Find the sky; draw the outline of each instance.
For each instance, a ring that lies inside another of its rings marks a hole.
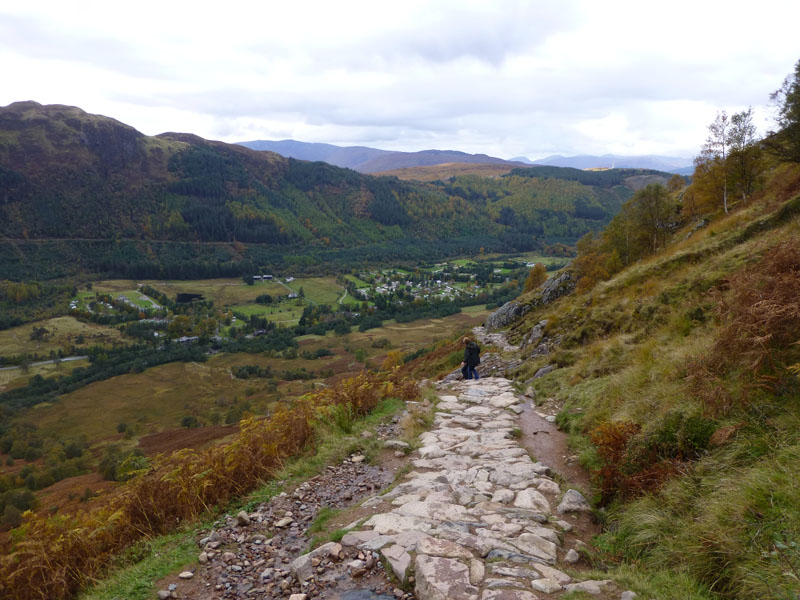
[[[118,119],[149,135],[173,130],[229,142],[262,139],[288,139],[399,150],[451,149],[502,157],[595,154],[695,156],[707,135],[707,127],[719,110],[734,112],[753,106],[761,132],[770,128],[769,94],[778,87],[800,57],[797,29],[800,2],[789,0],[701,0],[664,2],[575,0],[498,0],[240,1],[216,2],[171,0],[126,2],[0,1],[0,106],[23,100],[70,105]]]

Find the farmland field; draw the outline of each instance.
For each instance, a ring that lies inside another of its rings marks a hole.
[[[88,323],[84,323],[70,316],[64,316],[27,324],[5,330],[0,331],[0,355],[13,355],[23,353],[44,355],[78,343],[77,338],[83,335],[85,345],[115,346],[128,344],[116,328]],[[34,327],[45,328],[49,334],[39,341],[30,339]]]
[[[35,423],[44,431],[68,435],[86,434],[90,441],[115,436],[117,424],[123,422],[133,426],[137,437],[179,427],[182,417],[193,414],[206,423],[211,423],[213,412],[223,417],[232,405],[246,401],[252,410],[263,412],[271,402],[309,391],[313,384],[309,381],[281,382],[276,389],[270,389],[266,379],[236,379],[231,372],[231,367],[247,365],[269,367],[276,373],[304,368],[309,371],[333,370],[336,376],[359,372],[364,366],[353,357],[356,349],[362,349],[367,360],[379,365],[388,350],[371,346],[375,340],[388,338],[392,349],[406,352],[454,334],[482,322],[488,312],[481,307],[469,307],[459,314],[439,319],[426,319],[404,324],[389,322],[383,327],[341,336],[307,336],[300,343],[299,352],[328,348],[334,355],[314,360],[275,358],[260,354],[223,354],[211,357],[204,363],[173,363],[157,366],[137,374],[128,374],[97,382],[63,396],[56,403],[40,405],[29,410],[21,420]]]
[[[289,293],[286,287],[276,282],[258,282],[253,285],[246,285],[241,279],[230,278],[218,279],[179,281],[147,280],[139,282],[150,286],[164,293],[172,299],[179,293],[191,293],[202,294],[205,299],[214,301],[218,306],[233,305],[253,302],[257,296],[264,294],[275,296],[285,295]],[[136,288],[136,282],[129,280],[110,280],[95,284],[94,289],[100,291],[109,291],[119,293]]]
[[[0,392],[26,385],[31,378],[37,375],[44,377],[50,377],[60,375],[68,375],[75,367],[86,367],[90,362],[86,359],[81,360],[62,362],[58,364],[51,363],[40,365],[31,365],[26,372],[19,368],[0,370]]]
[[[337,303],[344,293],[344,288],[337,283],[333,277],[314,277],[297,279],[287,284],[295,292],[299,294],[301,287],[306,299],[316,304],[328,304],[333,305]]]

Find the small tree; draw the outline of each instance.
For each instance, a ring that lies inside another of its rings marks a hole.
[[[667,184],[667,190],[671,193],[675,193],[681,190],[685,186],[686,182],[682,176],[678,174],[674,174],[669,180]]]
[[[753,122],[753,112],[751,107],[746,110],[732,115],[730,131],[730,170],[733,186],[740,191],[743,202],[753,192],[763,171],[762,151],[758,144],[759,140],[756,133],[756,128]]]
[[[524,283],[524,291],[527,292],[537,288],[543,284],[547,279],[546,267],[542,263],[537,263],[530,271]]]
[[[728,215],[728,177],[726,164],[730,142],[729,133],[731,122],[725,110],[718,112],[714,121],[708,126],[709,134],[703,148],[703,153],[714,159],[718,159],[721,169],[722,191],[722,199],[724,211]]]
[[[666,189],[661,184],[650,184],[635,193],[632,202],[632,206],[636,220],[650,235],[652,242],[652,252],[656,251],[658,247],[666,245],[667,233],[672,224],[675,207]]]
[[[777,114],[775,119],[779,131],[770,131],[768,136],[764,143],[770,152],[784,162],[800,162],[800,59],[795,65],[794,72],[789,74],[783,82],[780,88],[771,94],[770,99],[777,109]]]

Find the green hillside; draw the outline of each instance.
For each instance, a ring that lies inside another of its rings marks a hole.
[[[312,269],[324,261],[330,267],[395,259],[430,258],[486,250],[507,251],[534,251],[554,242],[573,243],[586,232],[601,229],[632,191],[623,172],[612,179],[577,181],[571,169],[541,168],[537,177],[528,177],[526,168],[498,180],[467,177],[433,185],[365,175],[321,163],[299,161],[185,134],[166,133],[152,138],[112,119],[66,106],[19,102],[0,110],[0,278],[53,278],[85,271],[123,277],[206,277],[239,275],[263,267]]]
[[[537,403],[552,403],[559,411],[558,424],[570,434],[572,446],[584,466],[594,472],[599,489],[596,514],[606,528],[593,549],[593,563],[646,598],[796,598],[798,591],[800,519],[797,479],[800,474],[800,398],[798,334],[800,323],[800,228],[800,165],[766,162],[764,187],[723,213],[722,207],[703,216],[685,217],[692,187],[675,193],[685,218],[669,228],[655,250],[647,235],[628,266],[616,255],[617,231],[635,217],[636,203],[628,204],[600,239],[582,241],[573,269],[578,291],[540,308],[535,290],[518,300],[532,309],[510,326],[510,339],[522,344],[526,360],[515,375],[535,387]],[[530,380],[540,367],[554,366],[552,373]]]

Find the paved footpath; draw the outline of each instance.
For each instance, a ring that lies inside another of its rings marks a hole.
[[[565,592],[579,590],[606,599],[636,597],[632,592],[621,592],[610,580],[575,581],[561,569],[579,561],[579,524],[591,509],[579,491],[562,489],[551,476],[548,466],[532,460],[517,439],[516,416],[522,411],[521,402],[507,379],[493,377],[451,384],[440,398],[433,430],[420,435],[422,446],[411,460],[414,468],[391,492],[368,500],[362,506],[372,506],[376,512],[358,529],[348,532],[339,544],[332,542],[292,561],[291,572],[301,585],[324,570],[331,557],[342,557],[356,550],[369,561],[381,557],[401,583],[412,588],[418,600],[529,600],[557,598]],[[364,560],[358,558],[345,564],[349,573],[356,577],[364,568]]]

